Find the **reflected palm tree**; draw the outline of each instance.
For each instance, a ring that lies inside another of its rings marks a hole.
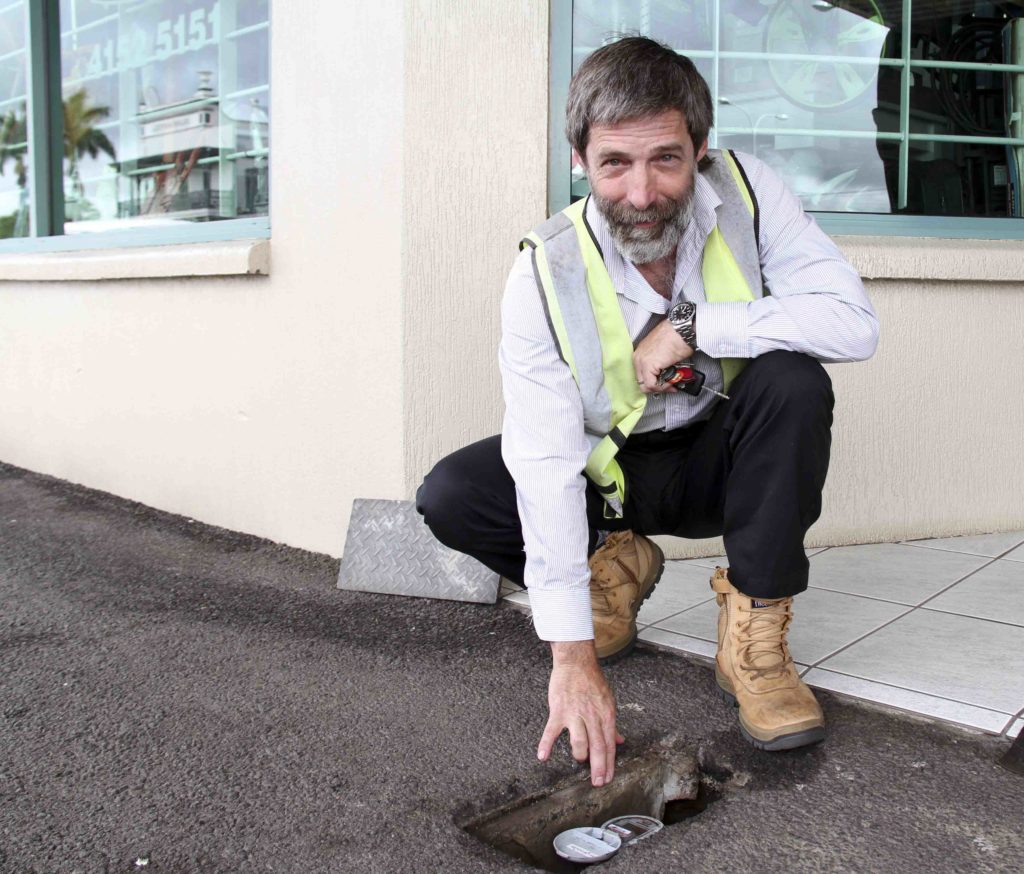
[[[12,110],[0,120],[0,174],[2,176],[8,160],[13,158],[18,187],[25,187],[27,178],[27,169],[24,158],[27,151],[27,119],[23,109],[21,116],[16,115],[16,111]]]
[[[65,210],[67,220],[79,220],[98,217],[99,213],[87,199],[79,168],[79,162],[86,154],[95,159],[102,151],[116,161],[116,149],[105,133],[93,126],[96,121],[109,115],[109,107],[87,106],[88,94],[84,88],[67,97],[63,104],[63,127],[64,156],[68,162],[68,175],[72,182],[74,197],[66,199]],[[4,219],[0,217],[0,238],[11,236],[26,236],[28,212],[28,124],[24,106],[18,114],[13,109],[0,119],[0,175],[4,174],[8,161],[13,161],[17,185],[21,191],[21,204],[17,212],[6,219],[11,220],[11,227],[4,227]]]
[[[116,149],[104,132],[92,125],[99,119],[106,118],[110,113],[109,107],[87,106],[88,92],[83,88],[70,95],[63,103],[64,131],[64,154],[69,163],[68,174],[71,180],[75,199],[66,201],[66,219],[79,220],[98,217],[99,213],[87,200],[79,169],[79,160],[87,154],[95,159],[101,151],[109,155],[112,160],[116,160]]]
[[[19,208],[11,215],[0,217],[0,238],[25,236],[27,232],[28,216],[27,167],[26,159],[27,149],[27,117],[23,106],[19,114],[12,110],[0,118],[0,175],[4,174],[8,161],[12,161],[20,196]]]

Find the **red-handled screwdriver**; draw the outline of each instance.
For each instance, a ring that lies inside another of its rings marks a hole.
[[[696,397],[703,389],[723,399],[730,400],[728,396],[705,385],[706,374],[689,365],[677,364],[666,368],[659,374],[659,383],[672,385],[683,392]]]

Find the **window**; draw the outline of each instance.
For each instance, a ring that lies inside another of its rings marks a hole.
[[[553,99],[560,119],[569,75],[590,52],[619,34],[640,33],[662,41],[693,60],[711,87],[716,116],[710,146],[751,152],[778,171],[823,227],[832,232],[1024,239],[1021,175],[1024,170],[1024,1],[988,3],[953,0],[747,0],[576,0],[553,3],[553,56],[572,59],[553,68]],[[570,170],[568,146],[552,142],[552,208],[561,208],[588,190],[581,170]],[[561,137],[561,123],[553,126],[553,140]]]
[[[28,97],[28,63],[26,7],[25,0],[11,3],[0,0],[4,5],[0,6],[0,239],[29,236],[30,205],[28,190],[28,154],[26,109]]]
[[[0,251],[84,248],[269,236],[269,151],[270,147],[269,0],[0,0]]]

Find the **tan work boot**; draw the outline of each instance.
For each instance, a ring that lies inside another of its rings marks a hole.
[[[756,748],[773,751],[790,749],[815,743],[824,739],[824,719],[821,709],[808,686],[799,678],[789,653],[786,634],[792,619],[792,598],[774,599],[752,599],[742,594],[728,580],[727,569],[718,567],[710,581],[720,608],[716,665],[716,679],[726,699],[738,707],[741,732]]]
[[[653,591],[664,570],[664,556],[660,548],[649,539],[627,530],[611,533],[589,561],[591,576],[590,588],[597,658],[605,665],[630,653],[634,647],[637,635],[636,618],[642,603]]]

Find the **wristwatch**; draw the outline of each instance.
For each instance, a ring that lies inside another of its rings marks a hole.
[[[669,309],[668,318],[675,330],[686,343],[694,350],[698,349],[695,332],[695,326],[696,304],[692,302],[681,302]]]

